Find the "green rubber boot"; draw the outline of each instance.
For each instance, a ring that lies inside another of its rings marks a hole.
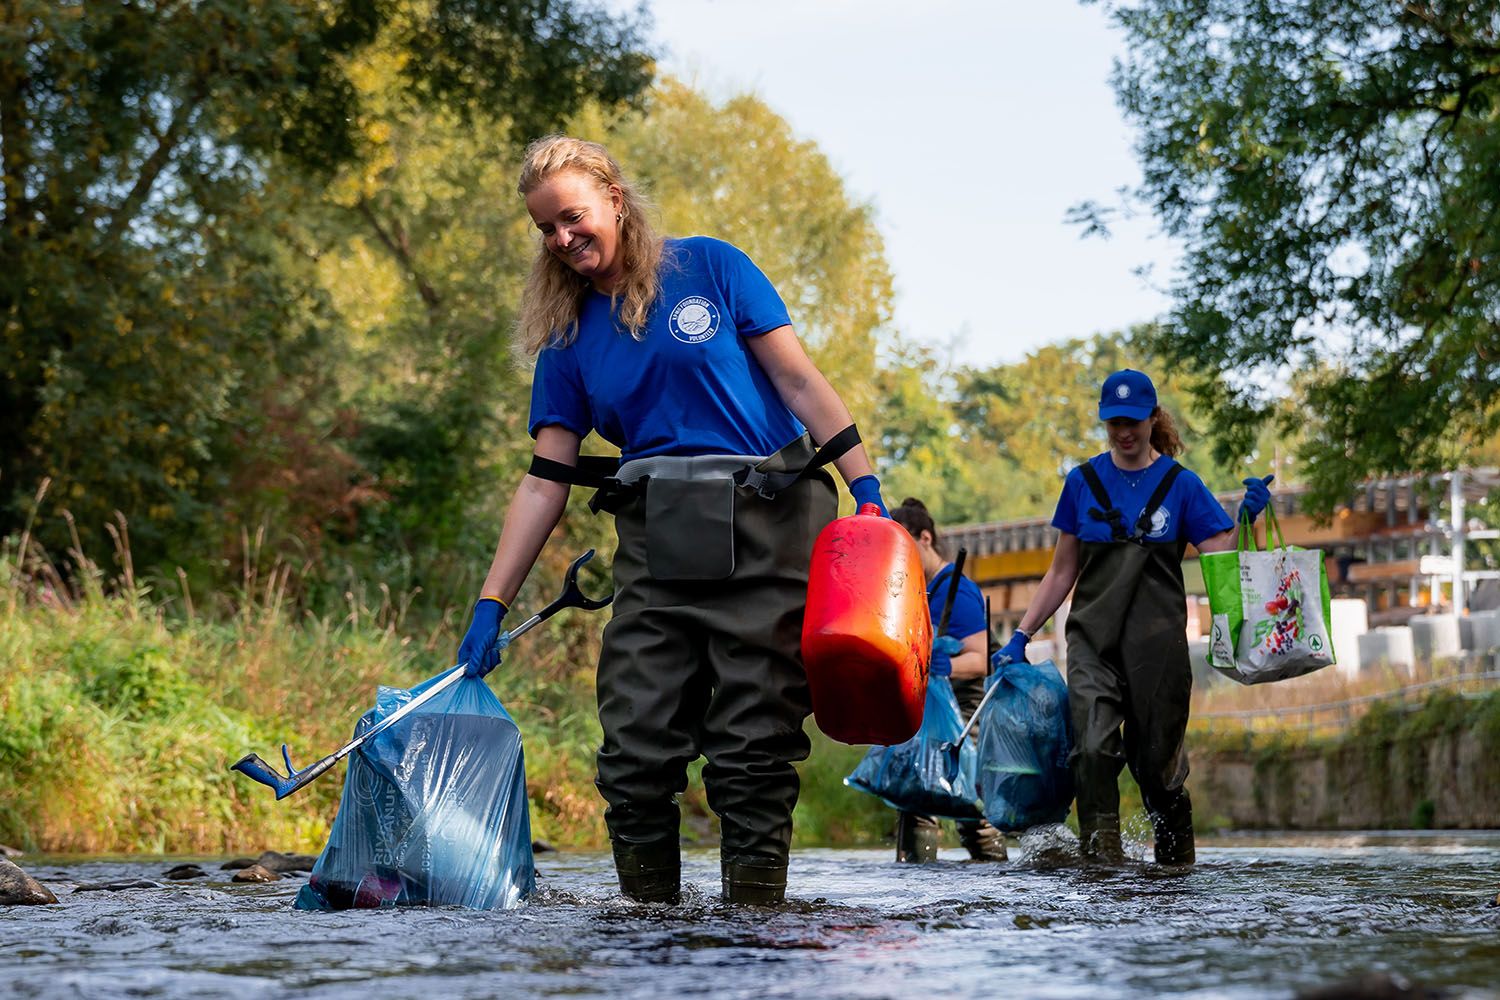
[[[1080,854],[1087,861],[1111,865],[1123,864],[1127,859],[1123,849],[1118,815],[1096,815],[1086,825],[1080,821]]]
[[[680,899],[680,878],[681,866],[679,845],[675,837],[645,844],[633,844],[617,840],[613,842],[613,853],[621,890],[626,897],[636,902],[677,904]]]
[[[1160,814],[1151,814],[1155,837],[1155,859],[1158,864],[1178,866],[1194,865],[1196,859],[1191,804],[1188,794],[1184,789],[1171,803],[1167,810]]]
[[[1008,852],[1004,835],[985,820],[981,819],[976,821],[960,821],[956,824],[958,836],[961,844],[968,852],[971,860],[985,862],[1003,862],[1008,860]]]
[[[787,877],[787,864],[763,860],[723,860],[721,864],[722,882],[722,897],[726,903],[760,906],[774,906],[784,902]]]
[[[937,860],[940,829],[935,819],[918,814],[902,812],[898,816],[896,835],[896,859],[898,863],[930,863]]]

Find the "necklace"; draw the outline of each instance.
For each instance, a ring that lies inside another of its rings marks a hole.
[[[1137,488],[1151,469],[1151,465],[1139,470],[1125,470],[1116,465],[1114,467],[1116,472],[1129,488],[1133,490]]]

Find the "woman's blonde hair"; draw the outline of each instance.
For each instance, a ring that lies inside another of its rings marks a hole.
[[[625,180],[618,164],[601,144],[556,134],[535,140],[526,148],[517,188],[523,197],[554,175],[571,169],[593,178],[603,188],[616,185],[622,196],[617,253],[621,254],[621,276],[611,293],[611,309],[618,320],[637,339],[641,339],[650,310],[660,291],[659,269],[664,245],[648,219],[649,201]],[[541,245],[522,294],[518,328],[525,350],[532,355],[548,344],[569,344],[577,334],[579,311],[589,289],[589,281]]]
[[[1170,414],[1158,405],[1153,412],[1154,423],[1151,435],[1151,445],[1158,453],[1174,458],[1183,451],[1184,446]]]

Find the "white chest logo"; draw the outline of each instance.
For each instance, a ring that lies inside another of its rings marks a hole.
[[[684,343],[695,344],[705,342],[714,336],[720,326],[720,315],[716,306],[709,300],[700,296],[690,296],[680,301],[671,312],[669,319],[669,330],[675,338]]]
[[[1169,521],[1168,511],[1160,507],[1152,514],[1149,530],[1146,537],[1151,538],[1160,537],[1166,533]]]

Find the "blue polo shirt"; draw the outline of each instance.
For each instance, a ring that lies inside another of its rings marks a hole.
[[[771,283],[747,255],[729,243],[705,237],[667,240],[661,270],[661,289],[639,341],[614,319],[609,296],[591,291],[580,309],[578,336],[568,345],[546,347],[539,352],[532,390],[529,430],[534,438],[542,426],[557,425],[584,437],[592,430],[621,449],[623,460],[660,455],[770,455],[800,436],[805,429],[784,403],[748,346],[749,339],[790,323],[787,309]]]
[[[983,596],[977,584],[966,576],[959,578],[958,588],[945,634],[962,640],[987,629]],[[954,566],[951,562],[940,569],[927,588],[931,619],[935,631],[938,627]],[[938,665],[950,658],[940,654],[934,654],[932,666]]]
[[[1155,516],[1144,540],[1152,542],[1171,542],[1183,539],[1195,545],[1208,538],[1234,527],[1234,523],[1197,474],[1185,468],[1177,477]],[[1116,508],[1121,511],[1127,530],[1132,528],[1173,460],[1163,455],[1141,472],[1124,473],[1115,466],[1110,454],[1106,452],[1089,460]],[[1076,535],[1083,542],[1113,542],[1109,523],[1092,518],[1088,511],[1100,507],[1081,471],[1075,467],[1067,476],[1051,524],[1058,530]]]

